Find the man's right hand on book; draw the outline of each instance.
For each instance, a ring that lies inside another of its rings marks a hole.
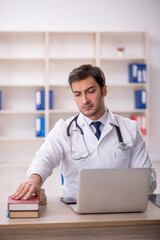
[[[41,187],[41,178],[38,174],[34,174],[30,176],[28,181],[20,184],[20,185],[17,190],[11,197],[12,198],[16,199],[20,199],[24,197],[25,200],[26,198],[26,200],[30,198],[33,194],[36,194],[38,197],[39,202],[41,203],[43,200],[43,193]]]

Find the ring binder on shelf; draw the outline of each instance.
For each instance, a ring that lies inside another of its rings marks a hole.
[[[45,117],[43,116],[39,116],[41,117],[36,117],[36,136],[39,137],[45,137]]]

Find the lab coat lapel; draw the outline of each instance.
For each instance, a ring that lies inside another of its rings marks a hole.
[[[115,118],[114,114],[107,109],[108,113],[108,115],[106,123],[101,134],[100,142],[112,129],[113,129],[114,125],[118,125],[117,122],[116,118]]]

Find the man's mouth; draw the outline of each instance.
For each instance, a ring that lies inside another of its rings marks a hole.
[[[94,106],[92,105],[86,105],[82,106],[83,111],[84,110],[88,110],[92,107]]]

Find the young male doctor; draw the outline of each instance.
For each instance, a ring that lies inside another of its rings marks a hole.
[[[69,76],[69,83],[74,96],[74,99],[80,111],[79,115],[72,117],[65,121],[61,119],[56,123],[54,127],[48,135],[32,162],[27,174],[28,179],[25,183],[21,183],[19,187],[12,197],[13,198],[19,199],[26,195],[26,199],[29,199],[33,193],[37,194],[41,203],[42,200],[42,192],[41,187],[46,179],[52,174],[53,169],[59,166],[64,179],[64,183],[62,186],[62,191],[64,196],[77,196],[78,178],[78,173],[80,168],[151,168],[150,193],[154,191],[156,187],[156,174],[150,159],[144,139],[138,127],[136,122],[124,117],[113,114],[105,105],[104,99],[107,94],[107,87],[105,83],[105,78],[104,74],[100,68],[90,65],[82,65],[71,72]]]

